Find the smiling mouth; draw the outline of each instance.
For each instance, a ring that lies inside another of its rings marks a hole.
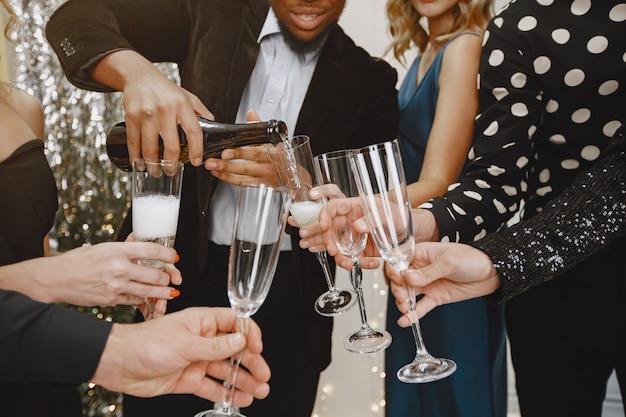
[[[298,18],[306,21],[310,21],[315,19],[315,18],[319,16],[319,14],[298,14],[297,16]]]

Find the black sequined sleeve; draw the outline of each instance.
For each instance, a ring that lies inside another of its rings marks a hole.
[[[625,234],[626,225],[626,141],[620,133],[606,150],[605,156],[589,170],[578,175],[573,183],[547,205],[542,212],[531,219],[522,221],[503,231],[491,234],[481,240],[469,243],[490,256],[500,276],[501,288],[489,297],[492,302],[502,302],[532,287],[554,278]]]

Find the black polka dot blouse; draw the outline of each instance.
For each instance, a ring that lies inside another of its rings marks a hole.
[[[469,153],[464,172],[458,183],[451,185],[445,196],[422,205],[431,210],[437,219],[441,240],[466,242],[477,240],[494,231],[520,211],[522,218],[531,216],[573,180],[577,173],[594,163],[611,138],[626,119],[626,2],[607,0],[515,0],[493,19],[485,33],[479,73],[479,113],[476,118],[474,141]]]

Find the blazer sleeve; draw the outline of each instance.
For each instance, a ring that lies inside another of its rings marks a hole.
[[[619,131],[605,151],[604,157],[598,161],[587,171],[580,173],[573,182],[540,213],[528,220],[524,220],[500,232],[491,234],[470,244],[488,254],[500,276],[501,287],[489,297],[491,302],[502,302],[517,295],[530,288],[550,280],[626,235],[626,141]]]
[[[92,80],[89,73],[90,68],[107,54],[119,50],[129,49],[137,51],[152,62],[182,62],[187,54],[185,47],[192,24],[191,20],[190,1],[184,0],[175,1],[155,0],[69,0],[58,8],[52,15],[46,27],[46,36],[51,46],[57,55],[62,68],[70,82],[80,88],[97,91],[109,92],[113,90]]]
[[[78,385],[89,380],[95,372],[111,329],[112,324],[61,306],[37,302],[20,293],[0,290],[0,382],[18,382],[42,385],[52,389],[63,389]]]

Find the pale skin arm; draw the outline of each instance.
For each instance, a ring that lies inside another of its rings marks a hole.
[[[38,301],[48,303],[64,302],[70,304],[88,306],[94,305],[103,306],[122,304],[130,305],[143,303],[146,297],[159,299],[154,313],[160,315],[165,313],[166,301],[178,296],[178,291],[168,285],[182,283],[181,273],[172,265],[177,259],[176,251],[154,243],[132,242],[109,242],[74,249],[57,256],[36,258],[18,263],[0,267],[0,288],[20,292]],[[140,265],[135,262],[139,259],[158,259],[168,264],[163,270]]]
[[[478,110],[477,79],[479,60],[481,48],[481,38],[467,34],[457,38],[446,48],[438,81],[439,91],[436,110],[432,128],[429,135],[423,164],[418,181],[407,185],[412,208],[417,206],[437,196],[443,195],[447,189],[458,177],[465,162],[472,138],[475,117]]]
[[[270,369],[261,356],[262,340],[260,328],[251,319],[247,337],[237,333],[231,334],[237,316],[230,308],[205,308],[192,308],[169,314],[161,318],[137,324],[114,324],[91,382],[111,390],[141,397],[149,397],[172,393],[189,393],[215,402],[223,400],[226,390],[221,381],[227,377],[229,357],[245,348],[242,364],[246,367],[240,369],[237,379],[234,406],[244,407],[250,405],[253,398],[264,399],[269,392]]]
[[[453,243],[423,242],[416,245],[414,256],[408,270],[404,275],[404,280],[400,273],[388,267],[386,271],[391,282],[391,290],[400,311],[404,313],[397,323],[402,327],[410,326],[411,321],[407,313],[409,308],[408,295],[404,288],[405,283],[413,287],[416,294],[424,295],[416,304],[416,317],[420,318],[439,305],[460,301],[491,294],[500,286],[500,278],[489,257],[480,250],[468,245]]]
[[[113,89],[123,92],[123,102],[128,140],[129,155],[132,160],[142,156],[147,159],[158,159],[158,134],[162,135],[164,143],[164,159],[177,160],[180,154],[178,125],[182,126],[188,136],[190,160],[195,167],[201,165],[203,152],[202,131],[197,120],[197,115],[210,119],[215,118],[195,95],[177,85],[160,72],[152,63],[133,50],[122,50],[108,54],[93,68],[91,75],[94,80]]]

